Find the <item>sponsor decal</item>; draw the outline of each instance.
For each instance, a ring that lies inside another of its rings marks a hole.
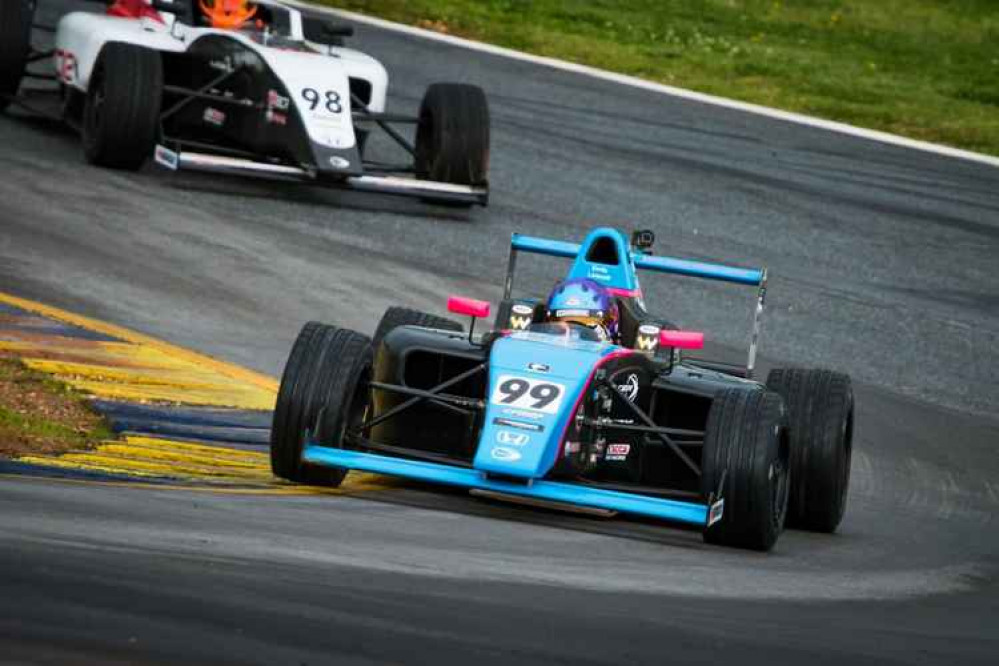
[[[533,315],[533,308],[527,305],[521,304],[514,304],[512,307],[512,312],[521,315]]]
[[[639,332],[646,335],[658,335],[661,327],[649,324],[644,324],[639,327]]]
[[[591,311],[586,309],[563,309],[556,311],[555,316],[561,318],[563,317],[578,316],[586,317],[591,316]]]
[[[546,364],[540,363],[532,362],[527,365],[529,371],[541,373],[548,373],[550,370],[550,366]]]
[[[605,460],[610,461],[625,461],[629,455],[631,446],[630,444],[623,443],[621,444],[609,444],[606,449]]]
[[[571,306],[578,306],[582,305],[582,301],[576,297],[571,297],[566,300],[566,305]]]
[[[522,419],[536,420],[540,420],[544,418],[543,414],[536,412],[527,410],[504,408],[501,412],[506,415]]]
[[[520,447],[526,445],[529,441],[529,434],[514,432],[507,430],[502,430],[497,432],[496,437],[496,441],[501,444]]]
[[[530,317],[523,317],[512,315],[510,319],[510,328],[516,330],[526,330],[532,321]]]
[[[498,417],[493,420],[493,425],[515,428],[535,432],[541,432],[544,430],[544,426],[536,423],[526,423]]]
[[[346,169],[350,167],[350,163],[347,159],[337,156],[330,156],[328,159],[330,166],[336,169]]]
[[[581,442],[565,441],[564,452],[566,457],[567,457],[580,451],[582,446]]]
[[[708,527],[712,526],[723,518],[724,508],[724,499],[719,499],[711,505],[708,516],[708,521],[707,523]]]
[[[521,454],[519,451],[503,446],[497,446],[492,449],[491,454],[491,458],[505,462],[514,462],[521,459]]]
[[[203,116],[203,121],[208,124],[218,127],[220,127],[224,125],[226,118],[226,113],[211,107],[206,107]]]
[[[616,388],[631,402],[635,402],[639,393],[639,379],[637,373],[630,373],[622,383],[616,384]]]
[[[154,152],[154,161],[163,166],[171,170],[177,170],[179,167],[179,154],[161,145],[156,145]]]
[[[590,268],[588,277],[598,281],[609,281],[612,279],[608,269],[605,267],[596,265],[592,265]]]
[[[78,75],[77,59],[73,53],[58,48],[55,52],[55,65],[58,78],[64,83],[69,84],[73,83],[76,79]]]
[[[268,123],[283,126],[287,125],[287,114],[271,110],[268,110],[265,115],[265,118]]]
[[[275,90],[269,90],[267,96],[267,105],[269,109],[275,109],[281,111],[287,111],[290,107],[290,98],[282,96]]]
[[[658,346],[658,337],[639,335],[636,339],[636,346],[639,350],[649,352],[655,351]]]

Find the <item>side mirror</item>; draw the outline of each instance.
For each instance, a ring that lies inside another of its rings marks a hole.
[[[329,37],[338,38],[352,37],[354,34],[354,30],[353,26],[345,24],[341,24],[330,22],[324,22],[321,29],[324,34]]]
[[[702,332],[671,330],[660,330],[659,339],[659,343],[661,347],[669,347],[681,349],[702,349],[704,344],[704,333]]]
[[[469,298],[451,295],[448,299],[447,306],[448,311],[452,313],[471,317],[468,340],[471,344],[476,318],[484,318],[489,316],[490,310],[490,304],[487,302]]]
[[[306,40],[322,44],[331,44],[335,46],[343,46],[343,38],[354,36],[354,28],[350,25],[328,21],[321,17],[302,15],[302,29]]]
[[[179,2],[175,3],[162,0],[150,0],[149,4],[151,8],[157,11],[175,14],[183,12]]]
[[[456,314],[468,316],[475,318],[481,318],[488,317],[490,312],[490,304],[487,302],[459,296],[449,296],[447,304],[447,308],[449,312]]]

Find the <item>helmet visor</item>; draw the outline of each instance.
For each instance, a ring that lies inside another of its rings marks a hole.
[[[604,326],[605,312],[601,310],[577,309],[561,309],[550,312],[550,319],[557,322],[577,324],[597,331],[602,337],[606,337],[606,331]]]

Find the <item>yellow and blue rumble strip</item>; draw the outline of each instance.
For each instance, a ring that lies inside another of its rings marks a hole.
[[[294,494],[373,490],[388,487],[391,481],[375,475],[352,473],[338,491],[292,485],[271,476],[268,450],[271,413],[279,386],[275,379],[126,329],[0,292],[0,352],[19,357],[28,367],[42,371],[90,396],[94,408],[105,416],[119,439],[103,442],[94,449],[54,455],[27,455],[12,461],[0,461],[0,473],[29,474],[104,481],[143,481],[159,487],[175,485],[225,491]]]

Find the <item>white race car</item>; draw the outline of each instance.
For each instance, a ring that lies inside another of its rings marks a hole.
[[[37,0],[1,0],[0,5],[0,111],[11,103],[44,113],[39,89],[23,90],[23,78],[54,80],[60,98],[55,114],[81,132],[87,161],[107,168],[139,169],[150,156],[166,168],[252,174],[312,181],[336,187],[415,196],[430,201],[460,205],[488,203],[489,111],[483,90],[468,84],[438,83],[428,87],[416,117],[385,113],[388,77],[384,66],[366,54],[343,47],[343,39],[352,35],[352,27],[328,22],[276,0],[110,0],[105,12],[71,11],[57,21],[53,49],[32,48],[31,40]],[[378,163],[365,158],[366,138],[378,127],[413,157],[409,164]],[[389,123],[415,123],[415,143]],[[53,64],[48,72],[31,68],[44,61]]]

